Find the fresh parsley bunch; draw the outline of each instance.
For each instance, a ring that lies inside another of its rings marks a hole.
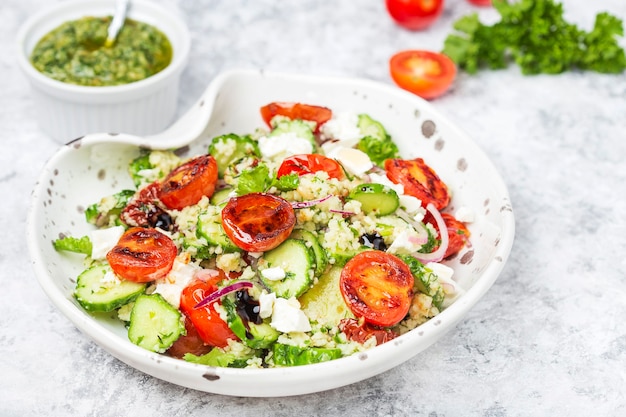
[[[449,35],[445,40],[443,53],[447,55],[462,69],[472,74],[482,67],[497,69],[505,68],[511,60],[515,61],[520,67],[523,74],[536,74],[541,73],[556,74],[573,69],[588,70],[604,73],[622,73],[626,68],[626,57],[624,51],[617,42],[617,38],[624,35],[622,20],[607,13],[598,13],[593,29],[588,33],[563,19],[563,5],[552,0],[523,0],[512,2],[505,0],[494,0],[493,5],[501,16],[501,20],[490,26],[481,23],[476,13],[462,17],[453,26],[458,32]]]

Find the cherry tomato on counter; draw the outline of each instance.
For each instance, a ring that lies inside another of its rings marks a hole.
[[[284,159],[277,172],[277,178],[291,174],[303,175],[317,172],[324,171],[328,174],[330,178],[335,178],[341,180],[345,178],[345,174],[340,164],[335,160],[319,154],[301,154],[291,156]]]
[[[443,94],[451,85],[456,75],[456,66],[452,60],[444,54],[422,50],[407,50],[396,53],[390,60],[390,73],[393,80],[399,87],[418,95],[423,98],[428,99],[433,99]]]
[[[316,132],[320,129],[318,128],[332,117],[332,112],[329,108],[318,106],[299,103],[274,102],[261,107],[260,110],[262,117],[266,124],[270,127],[272,118],[278,115],[286,117],[292,120],[301,119],[301,120],[312,121],[316,123]]]
[[[160,185],[159,198],[169,209],[174,209],[179,210],[185,207],[195,204],[204,196],[210,197],[213,193],[218,179],[218,168],[215,159],[210,155],[201,155],[183,164],[170,172]]]
[[[106,257],[114,273],[126,280],[137,282],[150,282],[163,277],[167,275],[171,269],[177,254],[177,247],[169,237],[155,229],[139,227],[132,227],[125,232],[114,247],[107,253]]]
[[[229,339],[235,340],[239,340],[216,310],[212,303],[196,309],[195,306],[206,297],[218,289],[217,285],[225,276],[222,271],[220,274],[208,279],[196,279],[183,289],[180,301],[180,309],[192,323],[203,342],[211,346],[226,347]]]
[[[467,0],[471,3],[475,5],[482,6],[491,6],[492,4],[492,0]]]
[[[355,316],[362,317],[366,322],[377,326],[388,327],[399,323],[408,313],[413,297],[414,278],[408,266],[396,256],[386,252],[375,250],[367,250],[358,254],[348,261],[343,268],[340,277],[340,290],[345,301]]]
[[[222,210],[222,224],[225,232],[235,245],[246,251],[253,252],[263,252],[273,249],[289,237],[296,223],[295,210],[288,201],[274,195],[262,193],[252,193],[231,198]]]
[[[416,158],[412,160],[392,159],[386,160],[384,166],[387,173],[387,177],[394,183],[403,185],[405,194],[413,196],[421,200],[423,208],[430,202],[440,211],[447,206],[450,199],[450,195],[447,186],[438,176],[435,171],[426,164],[422,158]]]
[[[395,22],[406,29],[413,30],[421,30],[426,28],[434,23],[442,13],[444,6],[444,0],[386,0],[386,5],[388,12]]]

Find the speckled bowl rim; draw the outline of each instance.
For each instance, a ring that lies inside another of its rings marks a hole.
[[[117,337],[79,307],[69,294],[60,288],[47,269],[50,263],[65,262],[54,255],[54,259],[44,256],[43,246],[52,242],[42,231],[50,227],[44,223],[45,211],[51,193],[51,184],[59,179],[59,165],[68,155],[98,144],[126,144],[164,149],[183,146],[195,138],[203,128],[189,125],[189,135],[177,135],[173,138],[166,134],[161,137],[143,138],[127,135],[94,134],[64,146],[47,162],[33,191],[32,202],[27,224],[27,237],[32,264],[39,283],[54,305],[82,331],[108,352],[127,364],[145,373],[176,384],[198,390],[218,394],[247,397],[275,397],[313,393],[351,384],[379,374],[405,362],[434,343],[454,327],[483,296],[496,280],[507,260],[514,240],[515,223],[506,185],[486,155],[461,131],[453,125],[429,103],[415,96],[385,84],[367,80],[338,77],[322,77],[252,71],[228,71],[215,78],[198,101],[181,120],[188,121],[204,117],[207,125],[217,121],[211,120],[220,100],[229,95],[228,87],[247,84],[259,86],[270,85],[310,88],[314,95],[316,89],[366,99],[368,95],[386,97],[391,108],[396,104],[410,105],[412,111],[425,113],[445,130],[454,143],[471,153],[470,160],[486,171],[489,190],[502,199],[493,203],[501,221],[498,225],[500,232],[493,248],[477,279],[462,297],[434,318],[408,333],[368,351],[325,363],[297,367],[266,369],[239,369],[207,367],[149,352]],[[276,91],[276,102],[290,95],[285,91]],[[172,127],[172,132],[185,132],[185,124]]]

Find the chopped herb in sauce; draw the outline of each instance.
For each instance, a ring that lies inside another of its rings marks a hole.
[[[68,83],[86,86],[108,86],[132,83],[146,78],[159,72],[170,64],[172,57],[172,47],[167,37],[154,26],[127,18],[125,23],[118,35],[115,44],[111,47],[104,46],[111,17],[84,17],[78,20],[70,21],[64,23],[44,36],[37,44],[31,56],[31,62],[38,71],[51,78]]]

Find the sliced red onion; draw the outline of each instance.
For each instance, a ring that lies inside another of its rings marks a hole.
[[[429,253],[418,253],[420,252],[412,253],[414,257],[421,261],[430,262],[437,262],[443,259],[443,257],[448,247],[449,241],[449,237],[447,231],[447,227],[444,220],[439,211],[432,205],[434,204],[430,203],[426,206],[426,210],[432,214],[437,224],[437,228],[441,239],[441,243],[439,247],[436,251]]]
[[[356,214],[356,213],[348,211],[342,210],[337,210],[331,209],[330,212],[340,214],[344,216],[351,216]]]
[[[328,195],[320,199],[306,201],[300,202],[292,202],[291,204],[294,209],[298,209],[311,207],[315,205],[323,202],[327,200],[332,197],[332,195]]]
[[[243,288],[252,288],[253,284],[248,281],[240,281],[217,290],[209,295],[203,299],[197,304],[193,307],[196,309],[203,307],[224,296],[231,293],[239,290]]]
[[[422,231],[425,233],[427,233],[423,224],[423,223],[417,221],[413,218],[404,210],[400,208],[396,209],[396,214],[410,225],[417,231]]]

